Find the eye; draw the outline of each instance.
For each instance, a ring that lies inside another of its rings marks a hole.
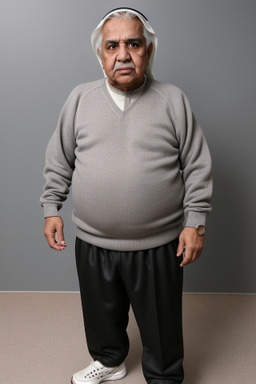
[[[139,44],[135,42],[131,42],[127,45],[131,48],[138,48],[139,46]]]
[[[111,44],[107,46],[107,49],[110,50],[114,50],[117,46],[117,44]]]

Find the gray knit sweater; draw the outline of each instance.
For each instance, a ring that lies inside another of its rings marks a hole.
[[[73,218],[79,238],[94,245],[109,249],[124,251],[146,249],[162,245],[176,238],[182,229],[183,225],[195,227],[206,222],[206,215],[211,209],[210,201],[212,192],[211,165],[209,150],[201,129],[193,116],[188,100],[182,91],[176,87],[153,80],[149,80],[135,101],[122,112],[111,98],[103,79],[98,81],[79,85],[70,94],[61,112],[57,127],[47,147],[44,174],[46,181],[40,203],[44,206],[45,217],[60,215],[59,211],[69,192],[71,184],[74,205]]]

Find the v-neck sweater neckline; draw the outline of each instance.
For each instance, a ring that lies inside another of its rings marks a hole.
[[[111,105],[116,112],[120,117],[124,117],[130,110],[134,108],[134,107],[137,103],[140,97],[140,95],[144,94],[150,83],[150,79],[146,78],[143,84],[136,90],[137,96],[133,101],[133,102],[128,105],[124,110],[120,109],[114,100],[109,91],[106,82],[107,80],[104,79],[103,88],[103,90],[105,94]],[[132,91],[128,91],[127,94],[133,94],[136,92]]]

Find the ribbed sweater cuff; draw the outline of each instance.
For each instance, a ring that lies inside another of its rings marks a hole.
[[[44,213],[44,218],[49,217],[53,217],[60,216],[58,209],[58,205],[53,203],[45,203],[44,205],[43,203]]]
[[[195,228],[199,225],[207,226],[206,225],[206,223],[207,213],[203,212],[200,212],[190,211],[187,216],[186,218],[185,225],[187,227],[195,227]]]

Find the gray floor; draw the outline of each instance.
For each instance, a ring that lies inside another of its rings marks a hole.
[[[44,384],[48,383],[61,384],[70,383],[70,378],[73,373],[87,365],[91,360],[87,350],[85,342],[79,293],[16,293],[1,292],[0,297],[0,340],[1,344],[0,353],[0,383],[11,384]],[[184,384],[256,384],[256,295],[190,294],[184,294],[183,306],[184,310],[185,378]],[[141,384],[145,383],[141,370],[140,360],[141,352],[141,345],[138,330],[131,312],[128,331],[131,343],[130,353],[127,359],[128,375],[119,383],[125,384],[132,383]]]

